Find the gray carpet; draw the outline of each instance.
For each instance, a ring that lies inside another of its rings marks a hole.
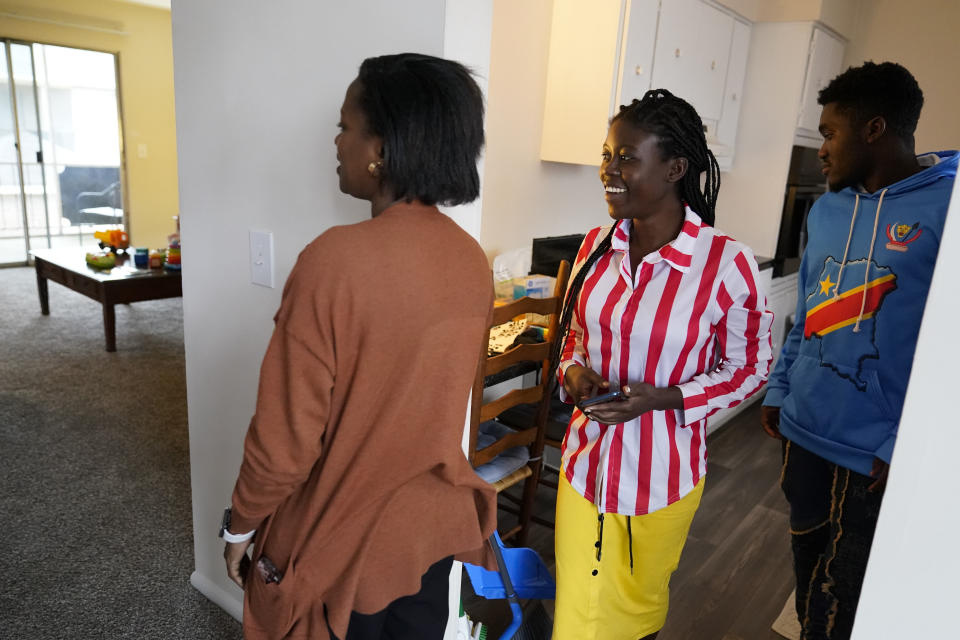
[[[52,282],[49,286],[51,316],[40,315],[33,268],[0,269],[0,514],[3,530],[0,555],[0,639],[105,638],[241,638],[240,625],[192,588],[188,579],[194,567],[181,299],[116,306],[117,353],[105,353],[100,304]]]

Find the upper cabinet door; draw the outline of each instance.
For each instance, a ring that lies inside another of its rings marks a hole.
[[[646,91],[650,89],[653,75],[653,65],[654,49],[657,37],[657,25],[660,0],[632,0],[623,36],[623,53],[621,59],[621,79],[619,89],[611,115],[614,115],[621,104],[629,104],[632,100],[641,98]]]
[[[607,130],[619,65],[622,0],[554,0],[547,74],[540,157],[544,160],[598,166]]]
[[[749,51],[751,26],[735,20],[726,81],[723,99],[723,114],[717,128],[717,142],[731,147],[735,145],[743,87],[745,80],[748,55]]]
[[[819,119],[822,108],[817,102],[819,91],[827,85],[841,70],[844,51],[844,43],[822,29],[814,27],[813,31],[798,121],[798,128],[810,135],[817,135],[819,128]]]
[[[656,44],[652,88],[665,88],[692,104],[703,119],[719,121],[722,111],[727,70],[734,24],[733,17],[699,0],[670,0],[661,3],[659,30]]]

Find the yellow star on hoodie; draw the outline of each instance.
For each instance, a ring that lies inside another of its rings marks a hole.
[[[832,288],[836,285],[831,280],[829,274],[824,280],[820,281],[820,294],[829,294],[831,288]]]

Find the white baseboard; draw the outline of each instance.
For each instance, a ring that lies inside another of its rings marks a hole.
[[[195,588],[202,594],[237,620],[242,622],[243,605],[242,598],[242,592],[239,594],[229,592],[205,576],[195,571],[191,574],[190,581],[191,585]]]

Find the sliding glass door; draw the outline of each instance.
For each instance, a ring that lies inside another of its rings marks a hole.
[[[27,226],[25,188],[24,178],[20,158],[19,127],[17,123],[14,90],[10,43],[4,42],[0,55],[0,119],[0,264],[26,263],[27,249],[25,233]]]
[[[0,265],[25,264],[31,249],[58,246],[86,246],[95,244],[92,234],[97,230],[124,227],[121,149],[115,58],[114,54],[33,43],[2,41],[3,68],[0,72],[0,244]]]

